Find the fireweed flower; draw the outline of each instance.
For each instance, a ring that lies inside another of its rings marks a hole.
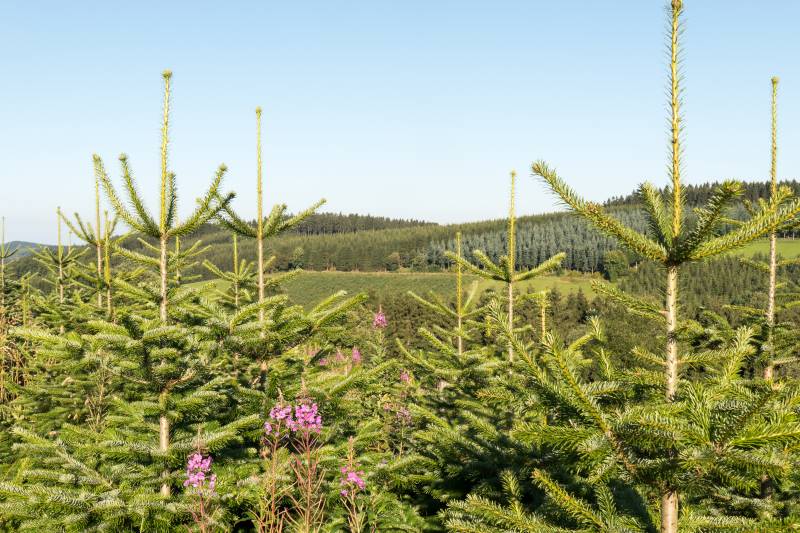
[[[211,468],[212,458],[209,456],[203,456],[201,453],[197,452],[188,457],[186,472],[186,479],[183,483],[184,487],[190,487],[202,489],[208,488],[209,492],[214,492],[216,483],[216,475],[211,473]]]
[[[352,362],[357,365],[361,363],[362,361],[362,356],[360,351],[357,347],[353,347],[352,352]]]
[[[292,417],[292,406],[286,406],[283,407],[275,405],[270,411],[269,415],[272,420],[278,422],[288,422]]]
[[[264,424],[264,433],[267,437],[272,435],[278,438],[283,436],[282,428],[289,427],[293,424],[292,410],[292,406],[288,405],[274,405],[269,412],[269,418]]]
[[[400,374],[400,380],[402,383],[409,384],[411,381],[411,375],[405,370],[403,370]]]
[[[294,432],[303,431],[319,432],[322,427],[322,421],[321,417],[318,413],[318,407],[316,403],[310,405],[306,403],[295,405],[294,414],[294,419],[287,422],[287,426]]]
[[[357,471],[353,468],[349,466],[344,466],[340,468],[341,475],[340,484],[343,488],[340,490],[340,494],[346,498],[352,491],[354,495],[356,491],[364,490],[366,484],[363,478],[365,474],[363,471]]]
[[[318,365],[324,367],[328,365],[328,361],[327,358],[322,358],[318,361]]]
[[[412,416],[409,410],[405,407],[400,407],[397,411],[396,415],[399,422],[403,425],[410,425],[412,421]]]
[[[374,315],[373,322],[373,328],[378,329],[382,329],[387,327],[388,323],[385,314],[380,310]]]

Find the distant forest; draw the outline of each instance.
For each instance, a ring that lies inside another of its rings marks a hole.
[[[278,271],[300,268],[311,270],[369,271],[391,271],[405,269],[420,271],[442,271],[451,266],[444,252],[455,249],[455,233],[461,231],[464,251],[483,250],[495,262],[506,251],[505,220],[501,219],[460,224],[444,225],[412,219],[407,220],[356,214],[318,213],[284,234],[267,242],[267,254],[276,256],[272,268]],[[517,262],[520,268],[531,268],[559,251],[566,251],[565,269],[583,272],[600,272],[607,274],[623,260],[633,265],[635,258],[619,251],[613,241],[588,227],[584,221],[565,212],[519,217],[517,233]],[[202,257],[224,269],[231,268],[233,254],[231,236],[227,230],[214,224],[207,224],[192,239],[199,239],[207,248]],[[604,203],[617,218],[641,231],[645,230],[637,193],[611,199]],[[685,196],[689,205],[702,205],[713,192],[714,183],[685,186]],[[743,200],[753,202],[768,195],[768,182],[746,183]],[[21,257],[11,265],[15,271],[37,271],[37,264],[30,257]],[[239,258],[255,260],[255,249],[246,241],[240,241]],[[203,280],[208,276],[208,271],[198,264],[187,269],[186,274]],[[142,251],[143,245],[132,235],[123,245],[131,250]],[[741,218],[746,213],[743,206],[731,214],[731,218]],[[784,182],[800,194],[800,181]]]

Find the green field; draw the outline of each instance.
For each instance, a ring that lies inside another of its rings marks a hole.
[[[800,239],[793,239],[783,238],[778,240],[778,254],[785,258],[793,258],[800,257]],[[731,253],[742,256],[751,256],[758,253],[767,255],[769,251],[769,241],[766,239],[760,239],[750,243],[744,247]]]
[[[295,278],[284,283],[283,288],[287,291],[293,302],[306,306],[313,305],[338,290],[345,290],[352,295],[362,291],[375,293],[379,297],[385,294],[401,294],[411,290],[421,294],[431,290],[446,296],[451,295],[454,290],[455,279],[453,273],[441,272],[430,273],[412,272],[369,272],[305,271]],[[556,288],[565,294],[582,290],[588,296],[592,296],[591,280],[598,276],[571,272],[560,276],[549,276],[518,284],[522,292]],[[787,258],[800,257],[800,239],[779,239],[778,246],[779,254]],[[758,253],[767,254],[769,245],[767,239],[760,239],[734,252],[736,255],[751,256]],[[489,289],[499,289],[501,284],[480,279],[478,291],[483,292]],[[471,276],[465,276],[465,287],[478,278]]]
[[[446,295],[452,295],[455,289],[455,276],[451,273],[402,273],[380,272],[305,272],[282,285],[293,301],[306,306],[319,301],[337,290],[345,290],[352,294],[364,291],[373,292],[378,295],[404,293],[410,290],[423,294],[430,290]],[[561,276],[548,276],[518,284],[521,291],[535,291],[547,288],[556,288],[563,293],[577,292],[581,288],[587,295],[592,292],[590,282],[593,277],[588,275],[573,274]],[[479,280],[479,291],[501,287],[501,283]],[[478,278],[465,275],[465,287]]]
[[[327,272],[305,271],[296,277],[282,284],[293,302],[306,306],[312,305],[339,290],[344,290],[351,294],[362,292],[371,292],[379,296],[389,294],[403,294],[410,290],[422,295],[432,290],[445,296],[452,295],[455,289],[455,277],[452,273],[368,272]],[[547,276],[518,284],[519,290],[525,292],[556,288],[565,295],[582,289],[588,296],[592,294],[591,280],[599,277],[575,273],[559,276]],[[465,289],[476,280],[479,280],[478,290],[483,292],[489,289],[501,289],[501,283],[479,279],[473,276],[465,276]],[[209,283],[199,281],[199,285]]]

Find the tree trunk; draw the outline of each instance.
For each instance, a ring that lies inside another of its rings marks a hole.
[[[461,334],[462,322],[462,318],[459,310],[459,314],[457,320],[457,327],[459,332],[457,336],[457,348],[459,357],[463,355],[463,339]]]
[[[661,503],[661,520],[660,533],[678,533],[678,495],[676,491],[668,491],[662,494]]]
[[[509,332],[508,349],[509,361],[513,363],[514,357],[513,347],[511,337],[513,333],[514,303],[513,294],[513,283],[509,282],[507,285],[508,291],[508,326]]]
[[[160,290],[161,294],[160,311],[160,318],[163,323],[166,323],[168,319],[167,306],[167,277],[168,271],[167,266],[168,262],[167,257],[167,237],[162,235],[160,242]]]
[[[263,238],[259,235],[257,242],[257,246],[258,278],[258,285],[259,305],[263,302],[265,297],[264,270]],[[264,308],[259,308],[259,324],[263,329],[264,315]],[[263,330],[261,332],[261,337],[265,336]]]
[[[766,342],[768,359],[763,376],[765,380],[769,380],[773,379],[774,367],[773,363],[774,351],[772,344],[773,340],[773,330],[775,319],[775,303],[777,263],[776,256],[777,240],[776,232],[771,232],[770,237],[769,264],[769,276],[768,299],[766,314],[767,336]]]
[[[163,452],[165,455],[169,448],[169,421],[163,413],[159,419],[159,451]],[[171,493],[171,488],[167,479],[169,475],[169,470],[165,469],[162,474],[164,481],[160,490],[161,495],[165,497],[170,497]]]
[[[99,229],[98,232],[98,238],[96,246],[96,255],[98,283],[98,289],[100,284],[100,280],[103,279],[102,266],[102,248],[99,239]],[[103,297],[102,292],[98,290],[97,298],[97,306],[102,309],[102,303]]]
[[[666,315],[667,326],[666,331],[667,336],[666,351],[666,398],[668,402],[674,401],[677,391],[679,371],[677,335],[677,290],[678,270],[677,266],[667,266]],[[661,511],[661,533],[678,533],[678,492],[668,487],[662,494]]]
[[[677,392],[678,376],[678,346],[676,333],[677,327],[677,281],[678,270],[677,266],[667,266],[667,273],[666,306],[666,333],[667,337],[666,350],[666,397],[669,402],[673,401]]]

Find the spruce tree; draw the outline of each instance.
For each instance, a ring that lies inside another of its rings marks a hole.
[[[773,231],[800,212],[800,202],[795,201],[782,207],[769,205],[761,208],[744,224],[725,234],[718,234],[725,210],[742,191],[741,184],[730,181],[721,185],[703,208],[699,210],[693,227],[686,227],[684,210],[685,202],[681,182],[681,134],[682,128],[681,105],[682,94],[680,70],[679,40],[683,10],[683,0],[672,0],[669,9],[670,45],[669,105],[670,109],[670,176],[669,201],[666,205],[657,190],[650,184],[641,185],[640,192],[645,208],[651,235],[645,235],[626,227],[596,204],[584,201],[571,190],[555,171],[542,161],[532,164],[532,174],[541,177],[568,207],[603,232],[615,238],[622,244],[644,257],[663,264],[666,271],[666,278],[664,315],[666,319],[666,347],[664,359],[664,391],[667,402],[673,402],[678,394],[681,370],[681,358],[678,345],[678,273],[682,264],[719,255]],[[661,518],[661,531],[665,533],[677,532],[679,493],[673,482],[666,481],[662,489]]]
[[[446,256],[457,264],[461,265],[470,272],[484,279],[494,280],[503,282],[506,286],[507,315],[509,326],[513,328],[514,318],[514,284],[523,281],[542,275],[559,267],[565,256],[564,252],[557,254],[544,261],[534,268],[521,272],[517,272],[516,265],[516,216],[514,204],[515,198],[515,186],[516,172],[512,171],[510,175],[511,186],[510,191],[509,213],[506,236],[506,252],[497,263],[493,262],[484,251],[474,249],[473,254],[481,265],[477,266],[452,252],[447,252]],[[507,347],[509,361],[513,361],[514,357],[513,347],[509,343]]]
[[[287,208],[286,204],[279,204],[274,206],[269,216],[264,217],[263,212],[262,140],[261,133],[261,123],[262,109],[256,107],[257,139],[256,145],[257,157],[256,201],[257,213],[255,223],[251,225],[233,211],[227,204],[223,206],[223,212],[219,218],[220,222],[231,231],[236,234],[250,238],[255,239],[257,251],[257,259],[256,268],[258,295],[258,303],[265,301],[267,284],[265,278],[267,265],[274,259],[265,260],[264,249],[265,240],[295,226],[313,214],[326,200],[321,200],[307,209],[291,217],[286,217],[285,213]],[[265,358],[261,360],[261,383],[265,386],[266,382],[267,362]],[[265,314],[263,308],[259,312],[259,321],[263,326],[265,319]]]

